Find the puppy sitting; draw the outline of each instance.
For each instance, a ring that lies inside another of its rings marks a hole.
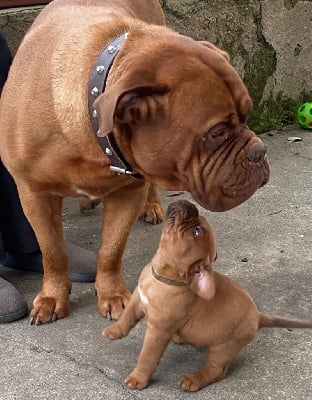
[[[130,389],[141,389],[147,386],[157,366],[164,351],[172,338],[177,342],[210,348],[208,362],[201,370],[182,377],[179,384],[186,391],[195,391],[211,383],[224,378],[230,363],[243,347],[253,340],[259,328],[266,327],[297,328],[312,328],[312,321],[289,320],[266,315],[260,312],[248,292],[236,282],[226,276],[212,270],[211,264],[216,258],[216,244],[213,230],[204,218],[199,216],[197,208],[187,201],[179,201],[169,205],[158,251],[152,260],[142,271],[138,285],[119,321],[104,330],[103,334],[112,340],[126,336],[132,327],[145,315],[147,316],[147,328],[144,343],[136,366],[124,382]]]

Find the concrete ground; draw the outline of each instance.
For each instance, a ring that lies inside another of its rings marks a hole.
[[[0,326],[0,399],[81,399],[85,400],[108,399],[120,400],[141,399],[157,400],[208,399],[220,400],[243,399],[283,399],[310,400],[312,396],[312,330],[262,330],[251,344],[245,348],[232,365],[225,380],[192,394],[183,392],[178,385],[179,376],[200,368],[206,362],[207,350],[171,344],[165,353],[149,387],[142,391],[129,391],[122,382],[135,364],[140,350],[144,333],[144,322],[140,323],[126,338],[112,343],[101,335],[103,328],[110,323],[98,315],[93,285],[74,283],[71,297],[71,313],[69,317],[51,324],[38,327],[30,326],[26,318],[17,322]],[[218,214],[202,210],[215,228],[218,244],[218,258],[214,268],[227,274],[247,287],[262,311],[278,315],[305,318],[312,318],[312,182],[312,131],[306,131],[290,126],[279,132],[275,131],[262,135],[268,149],[272,172],[271,181],[247,202],[233,210]],[[133,228],[123,263],[125,280],[131,290],[135,287],[140,270],[149,260],[157,248],[161,226],[151,226],[138,221]],[[64,228],[67,239],[97,252],[99,244],[101,225],[101,209],[80,215],[76,199],[66,199],[64,206]],[[33,298],[40,287],[41,275],[28,273],[18,273],[0,266],[0,276],[14,283],[27,300],[30,307]],[[169,193],[162,193],[165,206],[177,199],[191,197],[183,192],[172,198]],[[301,136],[302,142],[287,141],[289,136]]]

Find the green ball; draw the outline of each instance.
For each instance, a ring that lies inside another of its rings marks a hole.
[[[298,108],[296,116],[297,123],[304,129],[308,129],[312,130],[312,102],[306,102],[298,107]]]

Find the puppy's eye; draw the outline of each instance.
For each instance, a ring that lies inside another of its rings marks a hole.
[[[196,226],[193,230],[193,233],[194,237],[198,237],[199,236],[201,232],[201,228],[200,226]]]

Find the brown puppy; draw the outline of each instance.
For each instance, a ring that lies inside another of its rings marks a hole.
[[[212,263],[216,257],[216,244],[213,230],[204,218],[200,217],[195,206],[187,201],[179,201],[169,205],[158,251],[150,263],[143,270],[139,279],[138,286],[119,321],[104,330],[103,334],[112,340],[126,336],[132,327],[145,315],[147,316],[147,326],[144,343],[136,366],[124,382],[130,389],[141,389],[147,386],[167,346],[172,338],[179,343],[188,343],[203,347],[209,347],[209,356],[207,364],[200,370],[180,378],[180,386],[187,391],[195,391],[209,384],[225,377],[229,364],[242,348],[254,338],[259,328],[266,327],[299,328],[312,328],[312,321],[289,320],[266,315],[260,312],[248,292],[236,282],[225,276],[212,270]]]
[[[61,218],[62,200],[65,196],[89,195],[103,198],[104,208],[102,243],[99,251],[96,282],[99,313],[104,316],[119,317],[130,296],[121,274],[121,260],[131,226],[142,210],[151,184],[170,190],[187,190],[203,207],[216,211],[227,210],[243,202],[268,180],[269,169],[263,144],[246,125],[246,119],[251,107],[251,100],[240,78],[228,61],[228,56],[209,43],[196,41],[178,34],[163,26],[165,19],[158,0],[55,0],[44,9],[26,35],[16,55],[2,95],[0,107],[0,152],[2,160],[15,179],[24,211],[35,232],[43,255],[44,275],[42,289],[35,299],[31,314],[33,323],[38,324],[64,317],[69,313],[69,295],[68,262],[64,244]],[[159,201],[152,186],[148,214],[160,214]]]

